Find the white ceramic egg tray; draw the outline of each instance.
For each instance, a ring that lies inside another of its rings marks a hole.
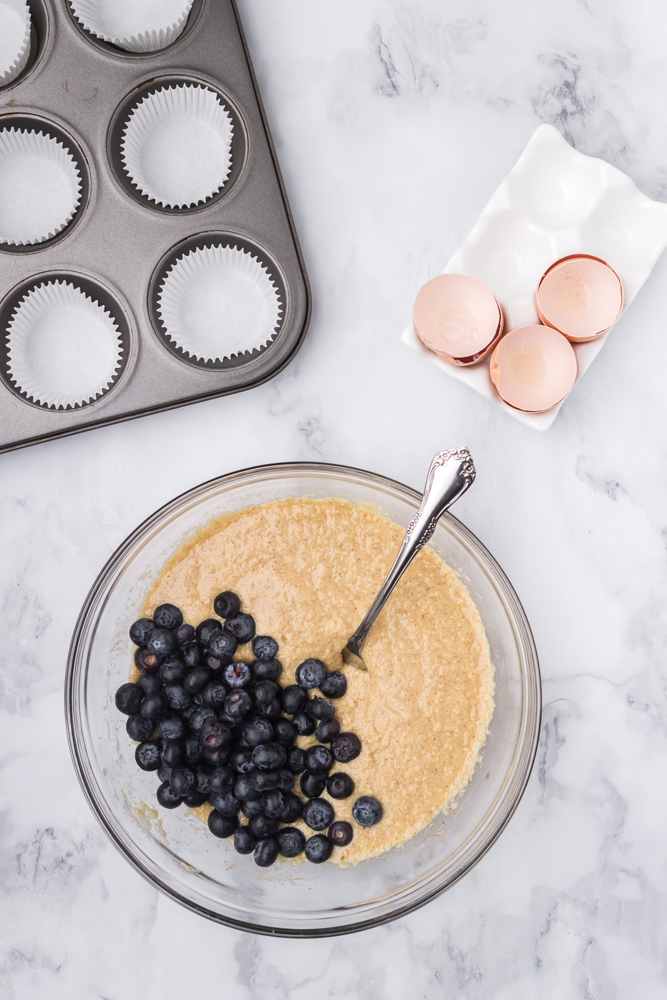
[[[641,288],[667,244],[667,204],[654,201],[641,193],[626,174],[602,160],[575,151],[552,125],[540,124],[513,168],[494,193],[474,227],[442,272],[466,274],[482,280],[493,292],[504,311],[506,330],[539,322],[534,297],[540,279],[550,265],[564,256],[583,252],[603,259],[618,273],[624,288],[624,313]],[[490,358],[473,367],[456,367],[441,360],[420,342],[411,322],[402,333],[402,342],[453,378],[463,382],[527,426],[543,432],[552,425],[564,401],[542,413],[526,413],[506,405],[496,393],[489,374]],[[572,345],[577,356],[579,381],[603,346],[610,331],[593,342]]]

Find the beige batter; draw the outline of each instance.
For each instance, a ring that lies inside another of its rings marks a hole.
[[[493,677],[484,629],[467,591],[444,562],[427,546],[415,559],[380,615],[363,648],[367,674],[347,666],[348,693],[334,702],[342,730],[355,732],[363,742],[358,759],[333,769],[348,771],[356,785],[351,798],[333,802],[337,819],[351,821],[355,834],[350,846],[334,849],[332,860],[342,864],[353,864],[401,844],[418,832],[462,790],[469,778],[485,737],[493,705]],[[255,617],[258,634],[273,635],[279,643],[283,686],[293,682],[295,666],[308,657],[318,657],[331,669],[342,669],[340,651],[367,611],[387,573],[403,537],[403,529],[370,509],[341,500],[290,499],[247,508],[211,523],[173,556],[161,573],[145,605],[144,614],[166,601],[177,605],[192,625],[212,615],[212,599],[223,589],[238,593],[243,609]],[[351,807],[357,795],[374,796],[383,805],[383,819],[372,828],[359,828],[351,818]],[[240,659],[252,660],[249,645],[239,648]],[[315,742],[313,737],[298,740],[303,747]],[[205,820],[211,807],[195,810]],[[297,823],[306,835],[313,834],[301,823]]]

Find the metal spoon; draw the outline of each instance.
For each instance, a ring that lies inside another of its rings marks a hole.
[[[476,471],[469,450],[462,448],[438,453],[432,461],[427,477],[421,505],[407,527],[404,538],[393,565],[370,609],[357,630],[350,638],[342,651],[343,661],[362,670],[368,670],[361,656],[361,649],[372,626],[401,577],[416,555],[432,536],[441,515],[466,492],[475,479]]]

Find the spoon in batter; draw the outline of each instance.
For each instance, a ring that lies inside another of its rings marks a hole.
[[[361,655],[362,647],[372,626],[401,577],[419,551],[431,538],[441,515],[466,492],[475,479],[476,471],[469,451],[464,448],[440,452],[434,458],[430,466],[420,507],[407,526],[404,538],[393,565],[370,609],[357,630],[350,638],[342,651],[343,661],[362,670],[368,670]]]

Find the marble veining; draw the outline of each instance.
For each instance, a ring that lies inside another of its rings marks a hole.
[[[249,392],[0,456],[0,895],[0,996],[5,1000],[181,999],[193,995],[222,995],[229,1000],[439,1000],[443,997],[477,1000],[662,1000],[667,990],[666,767],[667,526],[666,361],[667,261],[663,258],[548,432],[538,436],[402,348],[395,335],[421,284],[451,256],[541,120],[553,124],[577,149],[621,167],[650,198],[667,200],[667,65],[663,56],[667,14],[659,0],[504,0],[334,0],[326,5],[297,0],[238,0],[314,290],[312,330],[296,362],[271,383]],[[74,779],[65,736],[61,688],[69,640],[84,597],[105,560],[138,523],[173,496],[216,474],[263,462],[320,459],[370,468],[418,487],[436,450],[469,446],[479,474],[457,513],[493,552],[524,602],[542,660],[545,708],[539,756],[526,793],[512,821],[484,860],[445,896],[393,924],[352,937],[304,942],[262,939],[209,924],[159,895],[130,868],[100,830]]]

